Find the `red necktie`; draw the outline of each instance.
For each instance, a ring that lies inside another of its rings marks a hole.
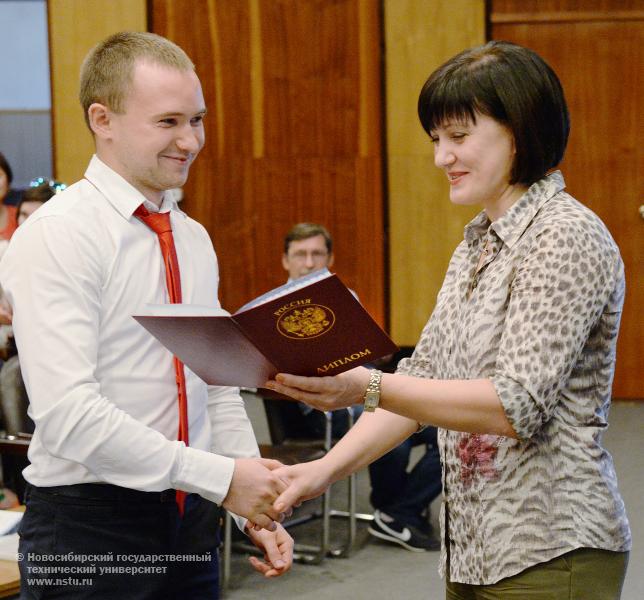
[[[166,274],[166,283],[171,303],[182,303],[180,273],[170,220],[170,213],[151,213],[141,204],[133,214],[157,234],[159,241],[164,261]],[[185,442],[186,446],[189,445],[187,398],[184,364],[175,356],[174,363],[178,396],[179,419],[178,440]],[[176,498],[180,514],[183,514],[186,493],[177,489]]]

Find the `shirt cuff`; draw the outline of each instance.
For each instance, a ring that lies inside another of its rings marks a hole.
[[[207,452],[193,448],[183,446],[181,451],[178,471],[174,483],[174,488],[190,493],[196,493],[220,506],[228,493],[235,467],[235,462],[233,458]]]
[[[526,440],[532,437],[542,426],[542,416],[533,397],[523,385],[517,381],[497,373],[490,378],[500,400],[506,416],[520,440]]]
[[[396,374],[428,379],[434,377],[430,361],[423,359],[414,357],[401,359],[396,369]]]

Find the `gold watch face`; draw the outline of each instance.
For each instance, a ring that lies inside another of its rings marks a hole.
[[[364,406],[364,410],[369,412],[375,410],[379,403],[380,393],[378,392],[367,392],[365,395]]]

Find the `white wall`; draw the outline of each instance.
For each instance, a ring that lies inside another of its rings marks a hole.
[[[49,110],[51,105],[48,48],[46,4],[45,0],[1,0],[0,5],[0,72],[2,76],[2,82],[0,86],[0,110]]]
[[[45,0],[0,0],[0,148],[11,164],[14,174],[13,188],[26,187],[31,179],[39,176],[50,177],[52,173],[50,76],[47,25],[47,12]]]

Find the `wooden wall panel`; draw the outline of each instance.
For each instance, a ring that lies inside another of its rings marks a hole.
[[[599,0],[581,3],[573,0],[550,0],[533,7],[522,0],[492,2],[492,36],[525,45],[535,50],[554,68],[562,82],[571,114],[571,136],[561,169],[565,177],[568,191],[598,214],[608,227],[620,248],[626,267],[627,291],[619,340],[614,392],[615,397],[644,398],[641,374],[644,370],[644,359],[641,348],[644,331],[641,309],[644,304],[644,264],[641,259],[644,242],[644,222],[638,212],[642,199],[642,174],[644,170],[644,152],[640,141],[644,133],[640,106],[644,91],[642,68],[644,61],[644,13],[638,9],[643,3],[618,0]],[[529,9],[542,6],[550,12],[537,14],[532,21]]]
[[[54,174],[57,179],[71,184],[82,177],[89,160],[94,151],[93,139],[85,124],[78,98],[80,65],[87,52],[97,43],[112,33],[124,30],[147,31],[147,12],[145,0],[112,0],[108,2],[101,0],[48,0],[48,14],[52,95],[52,106]]]
[[[384,20],[386,55],[386,119],[388,194],[390,234],[390,280],[391,330],[394,340],[401,345],[415,346],[420,333],[432,310],[452,252],[463,237],[463,227],[478,210],[450,205],[446,176],[434,166],[432,146],[417,117],[417,101],[422,85],[433,70],[459,51],[485,42],[484,0],[384,0]]]
[[[336,246],[336,272],[357,292],[365,306],[380,323],[385,322],[384,233],[382,178],[380,43],[380,4],[375,0],[192,0],[189,12],[181,0],[151,0],[151,29],[179,43],[194,60],[202,82],[209,112],[206,121],[207,142],[201,157],[195,162],[186,189],[185,209],[207,227],[215,244],[221,268],[221,300],[232,311],[252,297],[286,280],[280,262],[283,236],[294,223],[305,220],[322,222],[331,230]]]
[[[490,0],[490,19],[492,23],[547,22],[545,23],[595,21],[608,19],[615,20],[631,20],[635,17],[641,18],[644,8],[643,0]]]

